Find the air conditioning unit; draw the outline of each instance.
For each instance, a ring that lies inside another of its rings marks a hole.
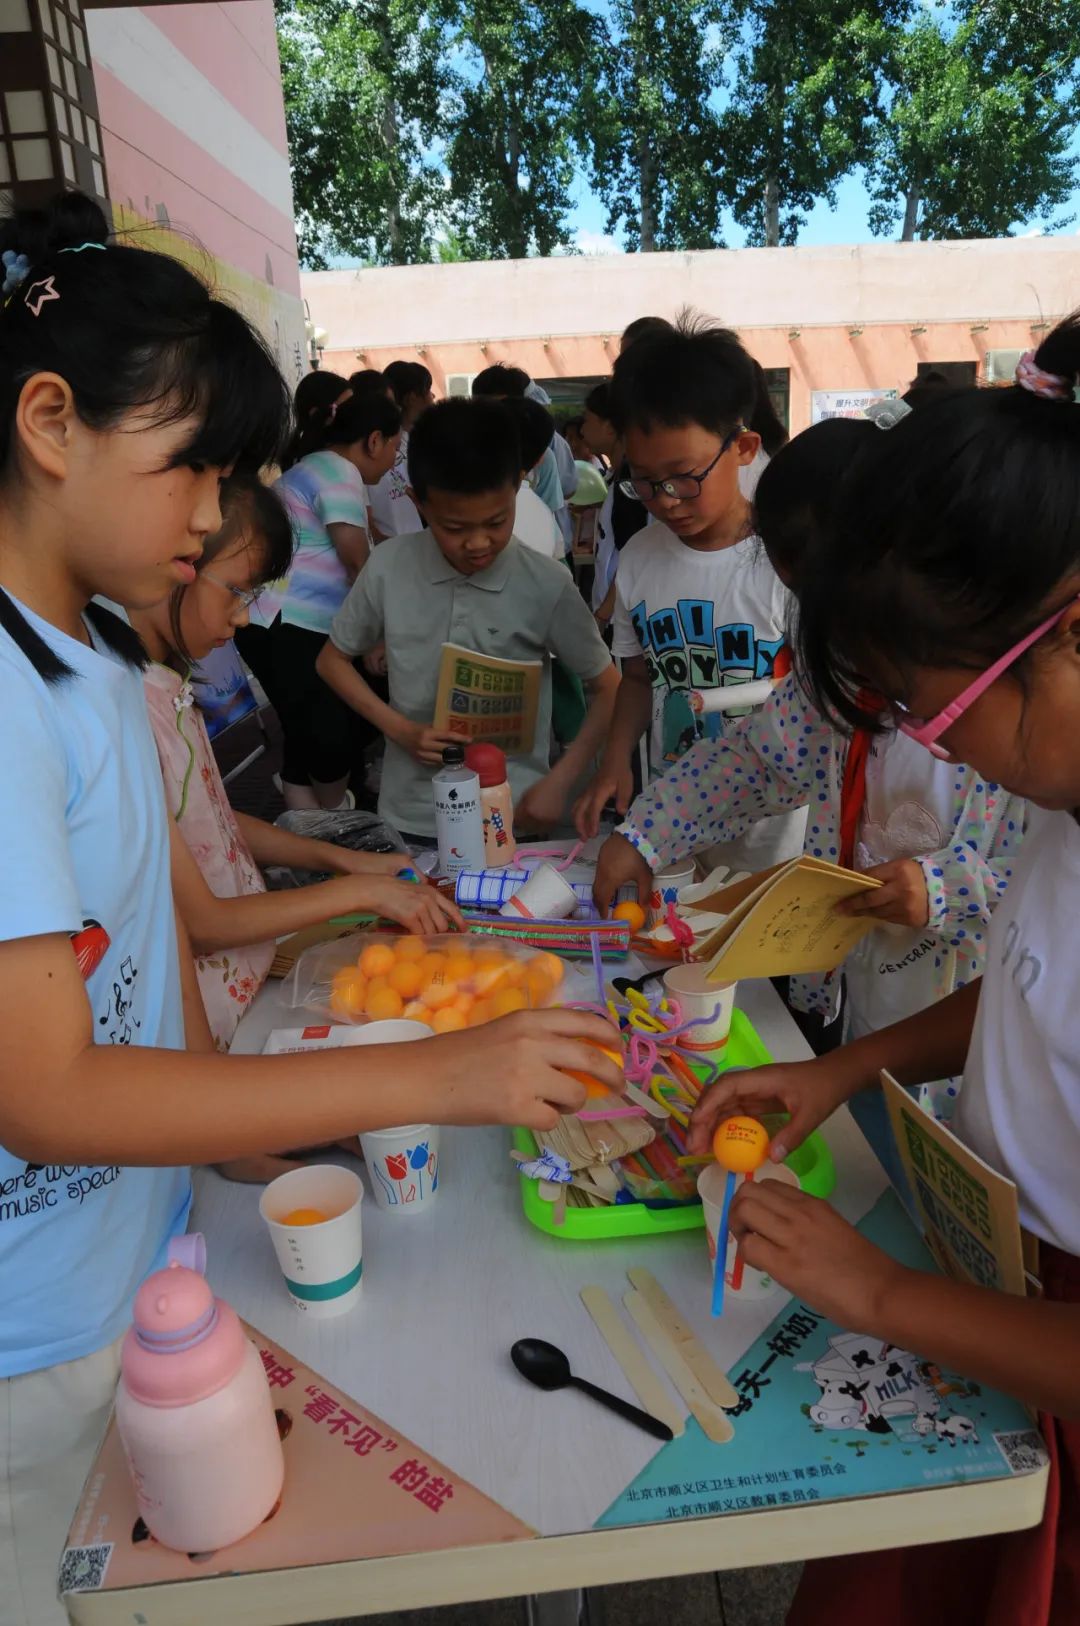
[[[473,383],[477,374],[452,373],[447,375],[446,386],[448,397],[470,397]]]
[[[983,382],[988,385],[1014,384],[1016,368],[1023,353],[1021,349],[1004,348],[986,351],[985,356],[985,370]]]

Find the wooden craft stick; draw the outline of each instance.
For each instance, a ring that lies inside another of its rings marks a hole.
[[[723,1408],[730,1408],[739,1404],[739,1396],[727,1377],[709,1355],[700,1341],[650,1271],[642,1268],[628,1270],[629,1281],[639,1290],[663,1329],[671,1338],[678,1352],[706,1394],[714,1404]]]
[[[580,1297],[630,1386],[644,1409],[668,1425],[676,1438],[686,1431],[683,1417],[620,1317],[615,1303],[601,1286],[587,1286],[581,1290]]]
[[[734,1428],[724,1412],[713,1405],[690,1369],[667,1330],[661,1326],[648,1302],[640,1292],[632,1289],[624,1295],[624,1305],[707,1437],[715,1443],[726,1443],[734,1437]]]

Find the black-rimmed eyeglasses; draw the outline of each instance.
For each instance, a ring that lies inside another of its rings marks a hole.
[[[637,477],[620,481],[620,490],[628,497],[647,503],[662,495],[672,499],[693,501],[698,498],[705,482],[720,460],[745,430],[740,424],[729,433],[711,463],[699,474],[692,473],[676,475],[660,480]]]

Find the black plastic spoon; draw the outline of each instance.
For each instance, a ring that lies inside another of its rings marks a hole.
[[[672,1441],[673,1433],[669,1426],[641,1409],[573,1374],[567,1357],[559,1348],[541,1339],[527,1338],[516,1341],[510,1352],[513,1363],[521,1375],[542,1390],[553,1391],[570,1386],[575,1387],[661,1441]]]

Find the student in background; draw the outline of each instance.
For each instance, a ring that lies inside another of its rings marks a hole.
[[[610,1024],[576,1011],[522,1012],[485,1028],[408,1045],[275,1058],[186,1052],[183,1008],[200,1008],[188,942],[173,913],[169,872],[170,830],[140,676],[145,655],[127,623],[94,599],[143,610],[192,582],[205,539],[220,528],[219,483],[233,465],[256,469],[278,458],[289,429],[289,395],[263,340],[174,256],[110,242],[102,210],[80,194],[65,194],[48,207],[0,218],[4,279],[0,313],[0,649],[5,746],[18,771],[0,776],[0,1180],[6,1197],[0,1237],[0,1465],[4,1626],[67,1626],[56,1592],[57,1557],[112,1405],[133,1293],[189,1222],[189,1166],[314,1144],[399,1121],[528,1124],[541,1133],[586,1096],[568,1069],[592,1072],[617,1089],[620,1073],[586,1038],[610,1042]]]
[[[398,360],[389,364],[382,374],[401,413],[402,426],[394,465],[369,491],[369,518],[373,541],[378,542],[394,535],[411,533],[422,529],[422,523],[408,494],[407,451],[409,434],[417,419],[434,401],[431,372],[420,363]]]
[[[622,482],[628,475],[623,444],[611,420],[611,385],[605,382],[594,387],[587,397],[582,426],[586,443],[606,459],[607,496],[598,519],[591,604],[599,626],[606,631],[614,615],[615,597],[615,573],[619,555],[628,540],[646,525],[647,517],[638,499],[623,490]]]
[[[608,743],[598,772],[575,810],[580,834],[592,837],[610,797],[624,815],[633,794],[632,753],[652,723],[651,768],[656,777],[702,733],[715,738],[734,727],[733,719],[715,711],[696,722],[687,703],[687,693],[770,677],[784,643],[788,596],[752,530],[750,506],[740,489],[739,471],[753,463],[762,439],[749,425],[758,399],[752,359],[732,332],[686,316],[679,323],[637,338],[616,362],[611,389],[611,417],[625,447],[630,474],[627,491],[640,500],[653,521],[624,546],[617,567],[613,652],[623,660],[623,675]],[[756,870],[800,852],[806,815],[801,811],[759,822],[736,843],[712,855],[713,860]]]
[[[594,452],[584,437],[584,414],[565,420],[562,427],[562,432],[576,461],[593,467],[603,474],[607,469],[607,463],[605,459]]]
[[[535,492],[554,514],[564,538],[564,552],[569,548],[572,535],[572,522],[563,488],[558,459],[553,447],[549,447],[529,480]],[[473,381],[472,394],[474,398],[490,398],[504,401],[528,398],[535,385],[523,369],[505,363],[495,363],[482,371]]]
[[[511,399],[504,402],[517,430],[521,451],[523,471],[515,506],[514,535],[520,542],[547,557],[562,561],[565,556],[563,535],[552,512],[529,485],[528,478],[540,463],[551,444],[554,428],[554,420],[546,409],[530,399]]]
[[[568,553],[572,544],[572,517],[569,511],[569,502],[577,490],[579,477],[574,456],[566,438],[555,428],[551,448],[555,458],[563,500],[563,509],[557,516],[563,530]],[[526,397],[549,410],[552,404],[551,398],[547,391],[534,380],[530,380],[526,390]]]
[[[293,408],[294,426],[288,447],[281,460],[282,472],[292,466],[302,454],[301,442],[303,435],[310,434],[313,424],[324,422],[328,410],[341,404],[350,392],[351,386],[348,380],[335,373],[319,370],[307,373],[300,381],[295,391]]]
[[[564,816],[574,787],[607,732],[618,679],[594,623],[565,566],[522,546],[513,536],[516,498],[523,456],[514,420],[501,402],[453,399],[433,406],[416,424],[409,447],[410,488],[429,529],[415,536],[397,538],[377,550],[337,616],[319,662],[319,673],[341,698],[387,737],[378,811],[403,833],[431,840],[435,830],[430,780],[446,746],[459,738],[436,730],[433,721],[443,643],[451,642],[502,659],[542,663],[541,689],[535,737],[528,751],[508,758],[508,773],[520,822],[549,827]],[[588,714],[577,738],[553,768],[548,765],[551,724],[551,658],[554,654],[579,676],[592,695]],[[390,705],[380,700],[353,662],[381,641],[387,652]]]
[[[274,666],[269,629],[277,615],[286,584],[284,573],[278,581],[267,581],[261,595],[249,606],[249,624],[236,629],[235,641],[238,652],[258,681],[278,716],[288,703],[288,694],[280,691]],[[289,470],[302,454],[301,443],[331,410],[336,410],[351,394],[351,386],[348,380],[332,372],[316,370],[306,374],[297,385],[293,400],[293,426],[288,445],[280,459],[281,471]]]
[[[369,554],[366,490],[394,465],[401,422],[399,408],[382,393],[353,394],[307,427],[300,441],[301,459],[279,479],[276,488],[288,511],[296,542],[292,563],[270,632],[270,650],[274,673],[274,699],[284,735],[283,794],[287,808],[335,808],[351,804],[345,795],[359,744],[348,712],[317,676],[316,660],[332,621]]]
[[[1077,915],[1080,903],[1080,461],[1080,317],[1073,315],[1020,359],[1014,388],[959,390],[925,402],[887,432],[876,433],[841,489],[838,513],[800,591],[799,663],[823,713],[857,729],[883,726],[866,694],[884,697],[891,725],[943,762],[962,763],[1029,801],[1029,825],[1014,874],[990,924],[983,977],[928,1010],[810,1063],[766,1067],[741,1073],[703,1095],[691,1124],[691,1152],[704,1153],[720,1118],[782,1103],[792,1116],[771,1149],[777,1160],[887,1069],[906,1086],[964,1071],[953,1131],[978,1157],[1015,1184],[1027,1262],[1042,1294],[1008,1294],[897,1264],[825,1203],[771,1182],[749,1184],[735,1197],[730,1222],[749,1266],[766,1272],[816,1313],[1040,1407],[1039,1428],[1051,1456],[1045,1512],[1033,1529],[809,1563],[788,1617],[789,1626],[1070,1626],[1080,1615],[1080,1051]]]
[[[395,399],[393,389],[382,371],[370,368],[358,370],[349,376],[348,383],[353,393],[358,396],[373,394],[384,395],[391,399]]]
[[[278,496],[252,476],[236,475],[222,490],[222,528],[206,542],[191,585],[180,584],[159,606],[131,613],[131,622],[151,657],[143,681],[165,788],[166,806],[185,844],[173,848],[173,894],[192,941],[200,990],[215,1047],[227,1051],[240,1019],[266,980],[278,938],[342,914],[371,911],[420,931],[438,932],[459,924],[459,917],[430,889],[393,878],[404,867],[401,854],[363,854],[291,833],[232,809],[190,683],[191,668],[244,627],[250,604],[263,582],[286,574],[294,543],[288,517]],[[260,870],[271,865],[329,873],[339,878],[320,884],[268,892]]]
[[[620,337],[620,355],[624,354],[633,344],[643,337],[654,337],[671,333],[675,327],[668,319],[653,315],[646,315],[632,320],[624,329]]]

